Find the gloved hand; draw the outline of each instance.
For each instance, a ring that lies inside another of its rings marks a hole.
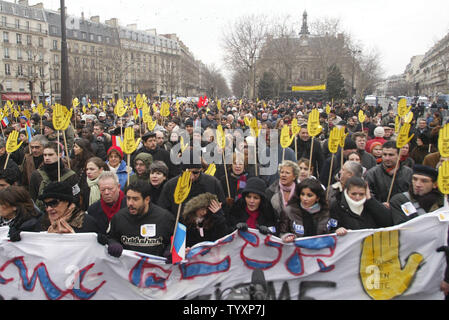
[[[106,235],[98,233],[97,236],[97,242],[102,245],[107,245],[108,243],[108,239]]]
[[[11,228],[9,232],[9,237],[11,242],[17,242],[21,241],[20,230],[13,229]]]
[[[113,243],[108,245],[108,254],[114,257],[118,258],[122,255],[123,249],[122,245],[121,245],[118,243]]]
[[[258,225],[258,229],[261,234],[266,235],[271,235],[272,233],[267,226],[260,225],[259,227]]]
[[[240,231],[244,231],[244,232],[248,231],[248,225],[245,223],[238,223],[236,226],[236,228]]]

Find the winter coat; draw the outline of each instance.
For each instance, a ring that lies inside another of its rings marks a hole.
[[[169,169],[169,174],[168,178],[171,178],[176,176],[181,173],[180,166],[176,165],[172,163],[170,153],[164,149],[157,146],[155,150],[150,150],[144,147],[138,149],[132,157],[131,161],[134,163],[135,157],[142,152],[151,154],[153,158],[153,161],[161,161],[165,163]]]
[[[164,256],[170,248],[170,239],[174,231],[175,217],[166,210],[150,202],[149,211],[142,215],[134,215],[130,214],[127,208],[121,210],[111,219],[111,228],[108,237],[114,242],[120,243],[124,249],[129,250],[136,251],[152,255],[160,256]]]
[[[313,215],[301,208],[299,196],[296,193],[292,198],[285,210],[283,210],[280,219],[280,233],[281,237],[289,233],[293,234],[297,237],[306,237],[318,235],[327,234],[331,231],[330,216],[329,210],[323,209]]]
[[[279,182],[279,180],[270,185],[269,187],[266,191],[266,195],[267,199],[271,204],[276,213],[276,214],[279,218],[281,216],[281,212],[286,208],[284,205],[283,198],[282,200],[283,195],[280,189]],[[297,188],[297,185],[294,187]]]
[[[98,227],[94,218],[90,216],[84,211],[76,207],[71,216],[67,221],[68,223],[76,233],[98,233],[99,231]],[[35,232],[43,232],[47,231],[50,226],[50,222],[48,218],[48,215],[44,214],[39,218],[39,222],[36,226]]]
[[[22,175],[21,182],[23,186],[27,186],[27,188],[30,184],[31,176],[34,171],[42,167],[43,163],[43,157],[40,158],[41,161],[39,166],[36,169],[35,163],[35,159],[31,154],[27,153],[24,158],[21,168]]]
[[[196,215],[195,216],[197,210],[203,208],[208,208],[212,200],[218,201],[217,196],[209,193],[205,193],[191,199],[185,206],[181,221],[186,227],[186,247],[191,247],[198,243],[208,241],[213,242],[233,232],[232,230],[228,225],[222,210],[215,213],[208,211],[203,221],[199,224],[195,221]],[[203,233],[199,232],[201,227],[203,228]]]
[[[410,154],[410,157],[414,160],[415,164],[423,164],[425,157],[430,154],[429,153],[429,145],[424,145],[420,146],[416,146],[412,151]],[[432,153],[434,153],[438,150],[435,148],[436,147],[432,145],[430,149],[431,154]]]
[[[225,194],[219,181],[217,178],[201,173],[198,179],[192,183],[192,187],[188,196],[184,203],[185,203],[194,197],[200,194],[208,192],[216,195],[221,203],[225,204]],[[171,212],[175,216],[177,215],[178,205],[174,201],[173,197],[179,177],[174,177],[165,184],[163,188],[157,204],[161,207]]]
[[[127,165],[125,161],[123,160],[122,160],[116,172],[115,173],[117,174],[121,188],[122,192],[124,190],[127,184],[128,176],[127,169]],[[134,172],[130,172],[130,178],[133,174],[134,176]],[[109,165],[109,161],[105,161],[107,162],[105,163]]]
[[[366,172],[365,180],[368,183],[370,190],[372,196],[382,203],[387,201],[388,195],[393,177],[393,175],[388,174],[384,168],[383,164],[379,164]],[[391,196],[392,196],[398,193],[405,192],[408,190],[412,180],[413,170],[406,166],[401,165],[398,169],[392,191]]]
[[[95,202],[88,208],[87,213],[90,216],[94,219],[96,224],[98,228],[98,232],[104,234],[106,234],[108,229],[110,225],[110,223],[107,216],[104,212],[101,205],[101,200]],[[126,197],[123,197],[120,207],[120,210],[127,207],[127,202]]]
[[[423,165],[431,167],[436,169],[436,167],[441,157],[439,152],[435,152],[435,153],[428,154],[424,159],[423,161]]]
[[[341,227],[351,230],[374,229],[392,226],[393,224],[391,213],[386,207],[374,198],[371,198],[365,202],[363,212],[359,215],[355,214],[350,208],[343,193],[340,193],[330,206],[331,218],[335,220],[333,225],[335,230]]]
[[[392,197],[390,204],[391,211],[392,215],[393,224],[396,225],[404,223],[410,220],[419,216],[427,213],[420,205],[416,199],[408,192],[403,192]],[[429,212],[434,211],[444,206],[444,199],[442,195],[431,205]],[[410,201],[415,208],[416,212],[414,213],[406,214],[403,210],[401,206]]]
[[[313,175],[317,177],[319,176],[325,160],[319,140],[315,138],[314,145],[312,153],[312,165],[314,168]],[[296,158],[298,161],[302,158],[310,159],[310,153],[312,141],[312,137],[306,142],[297,137],[296,141],[297,145],[297,149]],[[293,140],[293,144],[289,147],[293,150],[295,150],[295,140]]]

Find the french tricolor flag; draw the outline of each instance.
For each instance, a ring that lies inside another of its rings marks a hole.
[[[143,110],[141,109],[136,108],[135,111],[135,115],[138,117],[143,118]]]
[[[178,223],[178,225],[177,229],[173,243],[172,258],[172,263],[175,264],[180,262],[185,259],[186,237],[186,226],[180,223]],[[173,237],[172,235],[172,239],[173,241]]]
[[[122,148],[122,138],[119,136],[111,136],[112,144],[114,146]]]
[[[6,128],[9,124],[10,123],[7,117],[5,117],[1,122],[4,128]]]

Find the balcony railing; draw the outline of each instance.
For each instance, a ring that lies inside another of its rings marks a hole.
[[[5,23],[1,21],[0,22],[0,28],[5,29],[17,31],[22,31],[26,33],[26,32],[42,34],[42,35],[46,35],[48,34],[48,30],[38,28],[22,26],[23,25],[17,26],[16,24],[12,23]]]

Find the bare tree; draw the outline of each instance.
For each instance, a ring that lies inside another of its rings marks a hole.
[[[374,93],[376,84],[381,80],[383,73],[380,62],[380,53],[374,49],[363,54],[362,54],[358,62],[359,69],[357,73],[357,88],[358,88],[356,96],[359,101],[363,101],[364,96]]]
[[[213,64],[208,66],[206,65],[202,70],[202,74],[204,81],[207,93],[208,96],[212,98],[218,97],[219,98],[230,96],[230,90],[224,77],[219,69]]]
[[[244,70],[247,75],[249,91],[249,98],[251,99],[255,98],[256,78],[256,62],[259,57],[260,51],[265,41],[268,29],[265,16],[250,15],[241,17],[238,19],[224,31],[223,40],[223,47],[225,54],[225,62],[234,70]]]

